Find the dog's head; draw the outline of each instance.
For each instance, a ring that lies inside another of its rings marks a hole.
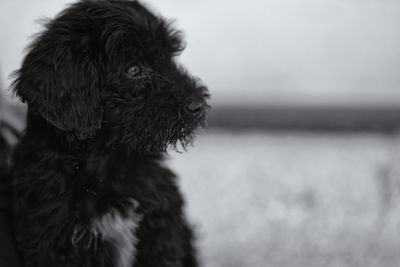
[[[108,142],[125,143],[147,151],[164,151],[168,146],[180,143],[184,145],[190,142],[196,128],[204,126],[208,94],[207,89],[176,63],[175,58],[184,48],[180,32],[174,30],[169,23],[151,12],[137,1],[83,1],[75,4],[62,12],[53,20],[47,23],[45,31],[38,36],[30,47],[21,68],[16,74],[14,90],[35,114],[42,116],[51,124],[69,135],[73,134],[80,140],[106,136]]]

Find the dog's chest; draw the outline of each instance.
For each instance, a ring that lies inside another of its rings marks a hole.
[[[116,209],[112,209],[107,213],[100,217],[93,220],[92,228],[101,239],[113,245],[115,258],[114,263],[116,267],[131,267],[135,260],[137,239],[136,235],[136,231],[142,218],[140,214],[136,213],[133,208],[128,208],[126,214],[122,214]]]

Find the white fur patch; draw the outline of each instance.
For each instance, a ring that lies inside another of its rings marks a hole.
[[[94,220],[92,227],[102,239],[109,242],[114,245],[116,256],[115,267],[131,267],[135,259],[137,239],[135,232],[139,225],[142,216],[134,212],[134,208],[137,202],[131,198],[132,208],[127,211],[127,216],[123,216],[117,209],[112,209],[111,211],[99,218]]]

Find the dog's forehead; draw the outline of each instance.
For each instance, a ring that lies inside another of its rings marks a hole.
[[[128,58],[140,54],[142,58],[154,59],[163,58],[167,59],[179,54],[184,49],[184,43],[180,32],[172,28],[170,22],[141,3],[137,1],[116,1],[84,0],[73,5],[69,8],[59,14],[49,25],[48,36],[55,33],[62,40],[66,40],[66,35],[70,34],[72,39],[75,37],[80,39],[79,45],[87,45],[91,48],[101,49],[103,47],[106,56],[110,58]],[[81,37],[85,34],[85,38]]]
[[[116,11],[115,16],[126,16],[128,20],[130,20],[141,26],[145,26],[150,23],[151,24],[153,24],[157,22],[159,18],[145,6],[136,1],[115,1],[116,6],[114,7],[117,7],[115,11]]]
[[[147,7],[137,1],[118,1],[120,7],[116,11],[115,17],[122,16],[126,16],[124,21],[128,22],[129,21],[135,25],[140,27],[142,30],[153,31],[157,29],[164,21],[159,15],[155,13]]]
[[[171,33],[173,32],[168,22],[163,18],[159,15],[154,13],[148,8],[137,1],[117,1],[113,3],[118,3],[118,7],[114,11],[107,23],[112,24],[117,28],[124,31],[126,37],[137,37],[142,39],[144,37],[149,37],[168,38]]]
[[[136,1],[131,2],[125,1],[119,1],[120,5],[115,11],[114,15],[110,17],[106,24],[106,29],[109,25],[113,29],[110,35],[117,38],[110,38],[115,41],[114,45],[123,47],[127,50],[129,50],[129,43],[131,43],[133,48],[147,54],[162,56],[178,55],[183,50],[184,45],[180,31],[175,30],[172,26],[170,22],[159,15],[154,13],[146,7]]]

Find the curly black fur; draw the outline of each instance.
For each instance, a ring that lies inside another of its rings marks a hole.
[[[38,36],[30,47],[20,70],[15,73],[14,91],[28,106],[27,131],[15,151],[13,173],[15,185],[15,204],[17,241],[26,267],[80,266],[191,267],[197,266],[192,240],[193,234],[183,214],[184,201],[177,186],[175,175],[162,164],[163,156],[168,148],[184,147],[192,142],[195,130],[205,124],[208,94],[206,88],[176,63],[175,58],[184,48],[180,32],[174,30],[169,23],[151,12],[137,1],[81,1],[69,7],[46,25],[46,29]]]

